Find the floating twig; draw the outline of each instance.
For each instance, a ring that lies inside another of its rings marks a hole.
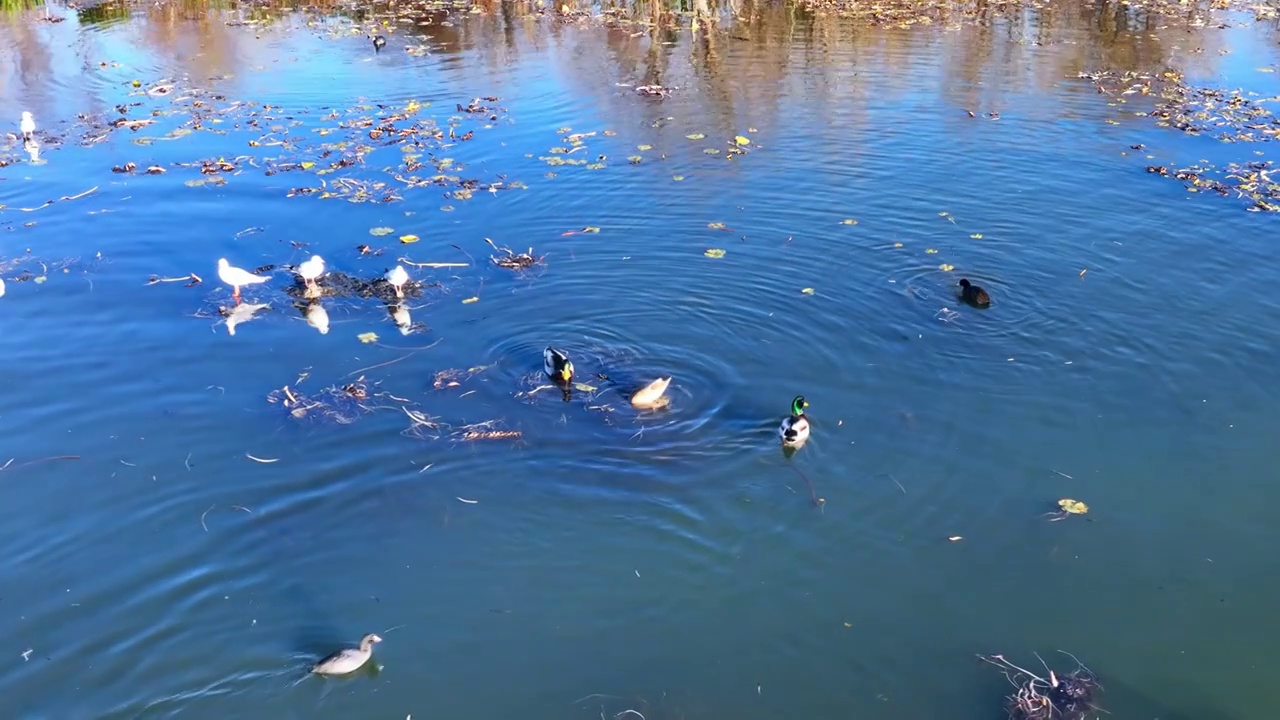
[[[55,200],[49,200],[39,206],[32,208],[14,208],[23,212],[34,212],[49,206],[57,202],[80,199],[89,195],[98,190],[98,185],[77,195],[67,196],[63,196]]]

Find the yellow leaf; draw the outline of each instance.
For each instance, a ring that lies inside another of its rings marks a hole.
[[[929,248],[925,250],[926,254],[936,254],[939,252],[935,249],[933,248]]]
[[[131,84],[133,88],[137,88],[141,87],[141,82],[138,80],[133,80]]]
[[[685,136],[691,140],[700,140],[706,138],[705,134],[701,133],[693,133]]]
[[[704,254],[708,257],[713,258],[724,258],[726,251],[722,249],[716,249],[707,249]]]
[[[300,165],[304,170],[309,169],[315,166],[315,163],[312,161],[303,161]]]
[[[473,303],[478,302],[479,298],[473,296],[462,301],[463,304],[469,304]]]
[[[587,233],[598,233],[602,230],[598,227],[592,226],[587,226],[580,232]]]
[[[411,234],[407,234],[400,236],[400,242],[405,244],[414,243],[419,241],[419,236]]]
[[[851,219],[844,219],[841,224],[848,225],[857,225],[859,221],[849,218]]]
[[[940,264],[939,269],[945,272],[949,272],[955,270],[953,265],[945,263],[941,265]]]
[[[969,236],[973,239],[983,239],[983,234],[979,233],[974,233]]]
[[[725,224],[722,222],[712,222],[708,224],[708,228],[715,229],[725,229]]]
[[[672,177],[673,181],[679,182],[685,180],[684,176],[680,175],[673,175]]]
[[[900,248],[904,247],[903,243],[901,242],[895,242],[894,245],[895,248]]]
[[[1068,514],[1086,514],[1088,511],[1088,507],[1085,503],[1073,499],[1063,498],[1058,501],[1059,507]]]
[[[643,151],[648,151],[653,149],[653,146],[648,144],[641,144],[637,146],[638,150]]]
[[[739,136],[735,136],[734,141],[737,145],[741,146],[745,146],[750,144],[750,139],[741,135],[737,135]]]
[[[811,287],[805,287],[807,288],[803,288],[801,292],[805,294],[812,295],[815,293],[815,289]]]
[[[358,335],[358,339],[363,343],[374,343],[379,339],[378,335],[374,332],[366,332]]]

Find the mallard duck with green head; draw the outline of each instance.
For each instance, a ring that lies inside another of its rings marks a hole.
[[[808,407],[808,403],[803,396],[796,396],[793,400],[791,407],[791,414],[784,419],[779,429],[779,433],[782,444],[789,447],[799,447],[808,439],[810,432],[810,423],[803,410]]]

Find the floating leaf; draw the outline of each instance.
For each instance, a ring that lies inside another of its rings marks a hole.
[[[712,222],[708,223],[707,227],[713,229],[723,230],[727,226],[722,222]]]
[[[390,234],[394,232],[393,228],[389,227],[374,227],[369,230],[369,233],[374,236],[385,236]]]
[[[416,235],[412,234],[408,234],[400,236],[400,242],[406,244],[418,242],[420,238]]]
[[[803,288],[801,292],[808,295],[812,295],[815,293],[815,289],[811,287]]]
[[[598,233],[602,230],[599,227],[587,226],[580,232],[587,233]]]
[[[903,243],[901,242],[895,242],[893,246],[893,247],[897,248],[901,248],[904,247]]]
[[[720,150],[717,148],[706,148],[702,151],[706,154],[711,155],[716,155],[720,154]]]
[[[849,218],[851,219],[844,219],[841,224],[848,225],[857,225],[859,221]]]
[[[970,238],[975,239],[983,239],[983,234],[979,233],[974,233],[970,235]]]
[[[574,388],[582,392],[595,392],[598,388],[594,386],[584,383],[579,382],[575,382],[573,385]]]
[[[707,249],[704,254],[708,257],[713,258],[722,258],[726,255],[726,251],[722,249]]]
[[[358,335],[358,339],[363,343],[374,343],[379,339],[378,335],[374,332],[366,332]]]
[[[34,278],[33,281],[37,284],[44,284],[47,280],[47,276],[42,275]]]
[[[142,83],[138,80],[133,80],[131,83],[132,87],[136,88],[140,88]]]
[[[683,175],[673,175],[672,177],[673,181],[677,182],[681,182],[685,179]]]
[[[945,272],[950,272],[954,270],[954,265],[943,263],[945,264],[939,265],[939,269]]]
[[[925,250],[926,254],[937,254],[938,250],[933,248],[929,248]]]
[[[310,169],[316,165],[313,161],[304,161],[299,164],[305,170]]]
[[[1063,498],[1058,501],[1059,506],[1065,513],[1072,514],[1082,515],[1088,513],[1088,506],[1083,502],[1067,498]]]
[[[641,144],[637,146],[638,150],[642,151],[648,151],[653,149],[653,146],[648,144]]]
[[[702,133],[693,133],[685,136],[691,140],[700,140],[705,139],[706,135]]]
[[[741,135],[737,135],[739,136],[735,136],[734,141],[737,145],[741,146],[745,146],[750,144],[750,139]]]
[[[630,163],[634,164],[638,164],[643,160],[642,156],[638,155],[632,155],[627,158]]]
[[[478,302],[479,298],[474,296],[463,300],[462,301],[463,304],[469,304],[473,303]]]

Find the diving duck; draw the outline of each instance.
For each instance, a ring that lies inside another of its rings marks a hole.
[[[791,447],[799,447],[808,439],[810,432],[810,423],[803,410],[809,405],[803,396],[796,396],[792,403],[790,416],[784,419],[779,429],[779,435],[783,445]]]
[[[669,405],[670,399],[665,394],[673,378],[668,376],[658,378],[636,392],[631,399],[631,404],[638,409],[656,409]]]
[[[373,43],[375,50],[375,52],[379,52],[386,44],[386,39],[383,35],[378,35],[373,38]]]
[[[958,282],[961,289],[961,298],[966,302],[979,307],[986,307],[990,305],[991,300],[989,295],[986,290],[979,286],[972,285],[967,278],[963,278]]]
[[[363,637],[358,648],[347,648],[335,652],[316,663],[312,668],[311,672],[318,674],[331,675],[339,675],[351,673],[363,666],[371,657],[373,644],[381,642],[381,638],[376,634],[370,633]]]
[[[557,383],[567,387],[572,380],[574,368],[566,353],[562,350],[551,347],[547,347],[544,351],[544,369],[548,376]]]

